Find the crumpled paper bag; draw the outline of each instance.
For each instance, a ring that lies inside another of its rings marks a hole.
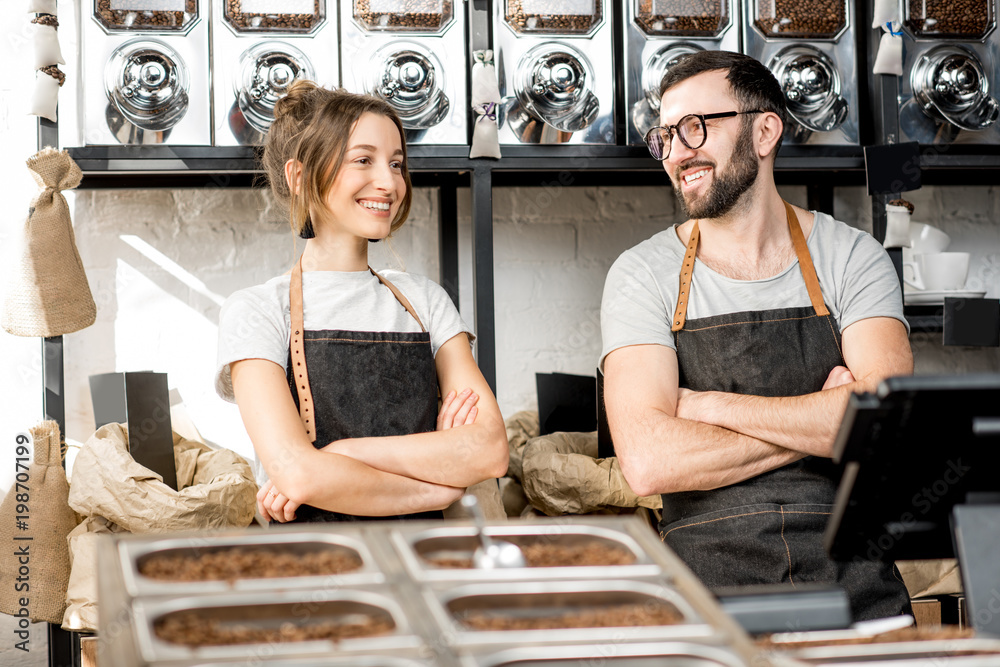
[[[72,568],[66,593],[66,607],[62,622],[62,628],[66,630],[96,632],[98,628],[98,582],[97,545],[102,536],[125,532],[123,528],[101,517],[88,517],[68,535],[68,541]]]
[[[164,484],[161,476],[136,462],[127,451],[127,426],[111,423],[99,428],[84,445],[75,460],[69,494],[69,505],[82,515],[104,517],[130,532],[144,533],[248,526],[255,515],[257,486],[247,461],[234,452],[224,449],[213,450],[204,444],[184,439],[174,433],[174,450],[179,492]]]
[[[529,440],[523,448],[521,482],[526,496],[534,507],[551,516],[566,514],[585,514],[603,511],[612,508],[635,508],[660,509],[662,505],[661,495],[640,497],[628,486],[616,457],[597,459],[598,446],[597,433],[575,433],[557,432]]]

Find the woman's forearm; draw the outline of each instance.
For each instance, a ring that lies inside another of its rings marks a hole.
[[[463,488],[488,478],[501,477],[506,471],[508,454],[505,430],[491,419],[483,422],[445,430],[401,436],[359,438],[336,441],[324,447],[324,451],[337,453],[356,460],[378,470],[435,484]]]
[[[325,510],[361,516],[387,516],[443,509],[461,497],[464,488],[432,483],[376,469],[352,458],[316,450],[316,456],[292,466],[283,473],[275,483],[275,487],[288,498],[299,504],[306,504]]]

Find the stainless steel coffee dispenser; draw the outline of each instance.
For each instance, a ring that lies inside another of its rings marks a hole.
[[[274,118],[274,105],[296,79],[305,78],[331,88],[339,87],[336,3],[325,0],[212,0],[214,139],[216,145],[260,145]]]
[[[81,71],[84,117],[82,121],[85,145],[150,144],[211,145],[208,46],[208,9],[206,0],[90,0],[82,8]]]
[[[784,144],[855,145],[860,143],[858,123],[859,114],[857,88],[859,70],[855,43],[856,3],[849,0],[744,0],[743,51],[764,63],[776,76],[785,94],[789,117],[784,136]]]
[[[653,126],[659,125],[660,83],[665,73],[678,57],[700,50],[716,50],[739,51],[739,37],[740,25],[737,0],[627,0],[625,11],[625,54],[626,60],[625,97],[628,120],[627,125],[627,144],[641,145],[646,132]]]
[[[610,0],[497,0],[493,3],[494,45],[498,79],[502,98],[499,136],[501,144],[612,144],[616,141],[614,123],[614,65]]]
[[[1000,84],[1000,36],[996,28],[996,0],[967,0],[961,2],[902,0],[904,40],[904,69],[899,88],[901,140],[932,144],[1000,144],[1000,107],[996,101]]]
[[[467,66],[465,1],[461,0],[341,0],[341,55],[345,88],[354,92],[365,92],[384,97],[401,117],[408,144],[466,144],[468,133]]]

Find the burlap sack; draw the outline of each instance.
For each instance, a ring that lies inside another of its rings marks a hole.
[[[58,424],[54,421],[46,421],[31,429],[35,460],[26,470],[19,465],[13,482],[0,508],[0,547],[4,551],[0,563],[0,612],[36,621],[61,622],[65,605],[65,596],[70,573],[70,561],[66,538],[80,520],[67,503],[68,483],[62,464],[62,447]],[[26,443],[25,450],[15,449],[16,458],[21,458],[21,451],[27,452]]]
[[[82,179],[82,172],[66,152],[47,148],[28,159],[27,164],[35,180],[42,189],[32,202],[24,228],[20,258],[12,264],[0,325],[11,334],[22,336],[52,337],[77,331],[93,324],[96,318],[96,307],[76,245],[68,204],[60,191],[75,188]]]
[[[88,517],[68,535],[68,543],[71,562],[71,570],[66,595],[66,608],[62,621],[62,629],[77,631],[96,632],[98,628],[98,580],[97,543],[104,535],[125,532],[120,526],[101,517]]]
[[[214,450],[201,443],[186,440],[174,433],[174,450],[179,492],[167,486],[159,475],[136,462],[127,451],[127,429],[125,425],[112,423],[99,428],[83,446],[75,461],[69,495],[69,505],[82,515],[103,517],[132,533],[167,532],[195,529],[242,527],[248,526],[254,517],[257,486],[248,463],[236,453],[225,449]]]
[[[522,449],[522,484],[526,495],[532,506],[550,516],[566,514],[583,514],[628,508],[644,507],[650,509],[660,509],[662,504],[660,495],[640,497],[629,487],[622,473],[616,457],[598,459],[597,433],[572,433],[559,432],[530,439]]]

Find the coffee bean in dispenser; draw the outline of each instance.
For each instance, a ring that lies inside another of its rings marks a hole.
[[[185,31],[198,16],[196,0],[130,0],[123,2],[108,0],[97,0],[95,4],[94,16],[102,26],[109,30],[119,30],[140,31],[144,30],[163,31]]]
[[[846,13],[844,0],[775,0],[774,2],[758,3],[756,16],[754,22],[758,29],[765,35],[779,34],[783,36],[810,38],[827,38],[836,36],[846,25]]]
[[[977,39],[983,37],[992,26],[992,10],[993,2],[989,0],[907,0],[907,13],[904,23],[917,37],[936,37]]]
[[[309,32],[324,19],[324,3],[320,0],[313,0],[311,13],[281,11],[281,3],[270,3],[270,6],[262,6],[263,3],[244,0],[224,0],[225,20],[238,32],[253,32],[257,31],[287,33]]]
[[[602,8],[600,0],[507,0],[505,18],[508,24],[517,32],[543,32],[567,34],[588,32],[600,22],[602,17]]]
[[[726,10],[729,4],[723,0],[639,0],[636,21],[646,34],[660,36],[701,36],[714,35],[729,22]]]
[[[390,3],[368,0],[353,0],[354,4],[353,10],[354,18],[368,30],[435,32],[447,25],[453,14],[452,0],[402,0]]]

